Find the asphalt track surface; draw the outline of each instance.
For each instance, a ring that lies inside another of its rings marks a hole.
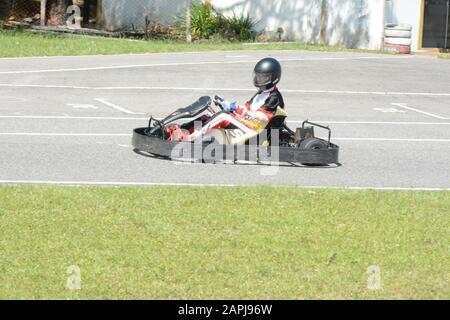
[[[0,59],[0,183],[37,183],[131,185],[174,184],[209,185],[245,185],[262,184],[319,187],[418,189],[450,189],[450,61],[426,56],[400,56],[347,53],[327,53],[292,51],[245,51],[239,52],[182,53],[103,56]],[[287,165],[272,167],[250,164],[194,164],[155,159],[137,154],[131,149],[131,133],[133,128],[147,125],[148,115],[163,117],[175,109],[190,104],[200,96],[218,94],[243,103],[256,91],[251,85],[252,69],[257,60],[267,56],[277,57],[282,63],[285,72],[279,88],[284,95],[291,128],[299,126],[302,120],[308,119],[330,125],[333,131],[333,141],[341,147],[341,166],[315,168]]]

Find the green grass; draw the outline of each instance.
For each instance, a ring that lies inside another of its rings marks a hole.
[[[438,55],[439,58],[444,59],[450,59],[450,54],[442,54]]]
[[[285,43],[253,44],[249,45],[241,43],[205,41],[201,41],[188,44],[184,42],[157,40],[146,41],[73,35],[34,34],[30,32],[20,31],[0,31],[0,57],[56,56],[79,55],[94,55],[142,53],[203,51],[238,50],[299,50],[322,51],[339,51],[379,53],[382,51],[355,50],[338,47],[334,47],[318,45],[312,45],[300,43]]]
[[[92,298],[123,299],[309,299],[314,298],[329,299],[411,299],[434,298],[447,299],[450,295],[449,218],[450,192],[394,192],[323,190],[310,191],[302,189],[263,187],[221,188],[160,187],[138,188],[99,188],[20,186],[0,186],[0,299],[69,299]],[[67,268],[73,264],[81,268],[81,290],[73,291],[66,288]],[[367,290],[367,268],[372,265],[380,266],[382,274],[381,290]]]

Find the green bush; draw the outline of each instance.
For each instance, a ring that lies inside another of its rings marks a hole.
[[[225,22],[225,27],[228,31],[227,34],[232,36],[235,39],[241,41],[248,41],[253,39],[253,34],[254,34],[253,30],[256,23],[256,21],[252,19],[249,15],[245,15],[243,14],[239,16],[235,14],[232,16],[222,18]]]
[[[192,34],[197,37],[204,38],[208,39],[217,32],[218,27],[220,20],[218,14],[213,10],[212,6],[205,4],[193,3],[191,10],[191,26]]]
[[[256,23],[249,15],[239,15],[233,14],[233,16],[227,17],[216,11],[211,5],[198,3],[193,2],[191,9],[191,30],[194,37],[198,39],[217,39],[219,38],[234,41],[248,41],[253,39],[254,30],[253,30]],[[179,31],[184,31],[186,27],[186,16],[181,16],[179,25],[182,29]]]

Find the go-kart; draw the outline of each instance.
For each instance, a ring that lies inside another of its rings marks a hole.
[[[279,107],[276,114],[261,132],[251,137],[236,137],[236,130],[230,129],[216,129],[204,136],[193,141],[182,140],[180,132],[192,133],[197,128],[205,125],[220,113],[225,112],[222,107],[223,98],[216,96],[213,103],[222,110],[217,112],[212,106],[213,98],[204,95],[188,107],[178,109],[162,120],[151,117],[147,127],[134,129],[132,143],[135,151],[141,153],[145,152],[153,156],[176,160],[187,160],[208,162],[237,161],[276,162],[297,163],[305,165],[321,165],[338,164],[339,147],[331,142],[331,128],[315,123],[304,121],[301,127],[293,131],[286,124],[287,113]],[[314,127],[323,129],[328,132],[327,140],[316,137],[314,133]]]

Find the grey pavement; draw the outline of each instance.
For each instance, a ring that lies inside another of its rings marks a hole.
[[[450,189],[450,174],[448,169],[450,154],[450,61],[426,56],[402,56],[356,53],[335,53],[288,51],[243,51],[237,52],[181,53],[131,55],[0,59],[0,183],[30,183],[131,184],[212,184],[235,185],[267,184],[318,187],[395,188]],[[137,154],[130,148],[132,128],[146,125],[148,116],[162,117],[177,108],[189,104],[202,95],[218,94],[242,103],[254,93],[251,83],[252,69],[257,60],[271,55],[281,60],[284,70],[280,89],[284,94],[290,127],[296,128],[305,118],[331,125],[335,144],[340,144],[342,166],[321,168],[282,165],[268,175],[264,166],[248,164],[219,164],[215,165],[191,164],[155,159]]]

